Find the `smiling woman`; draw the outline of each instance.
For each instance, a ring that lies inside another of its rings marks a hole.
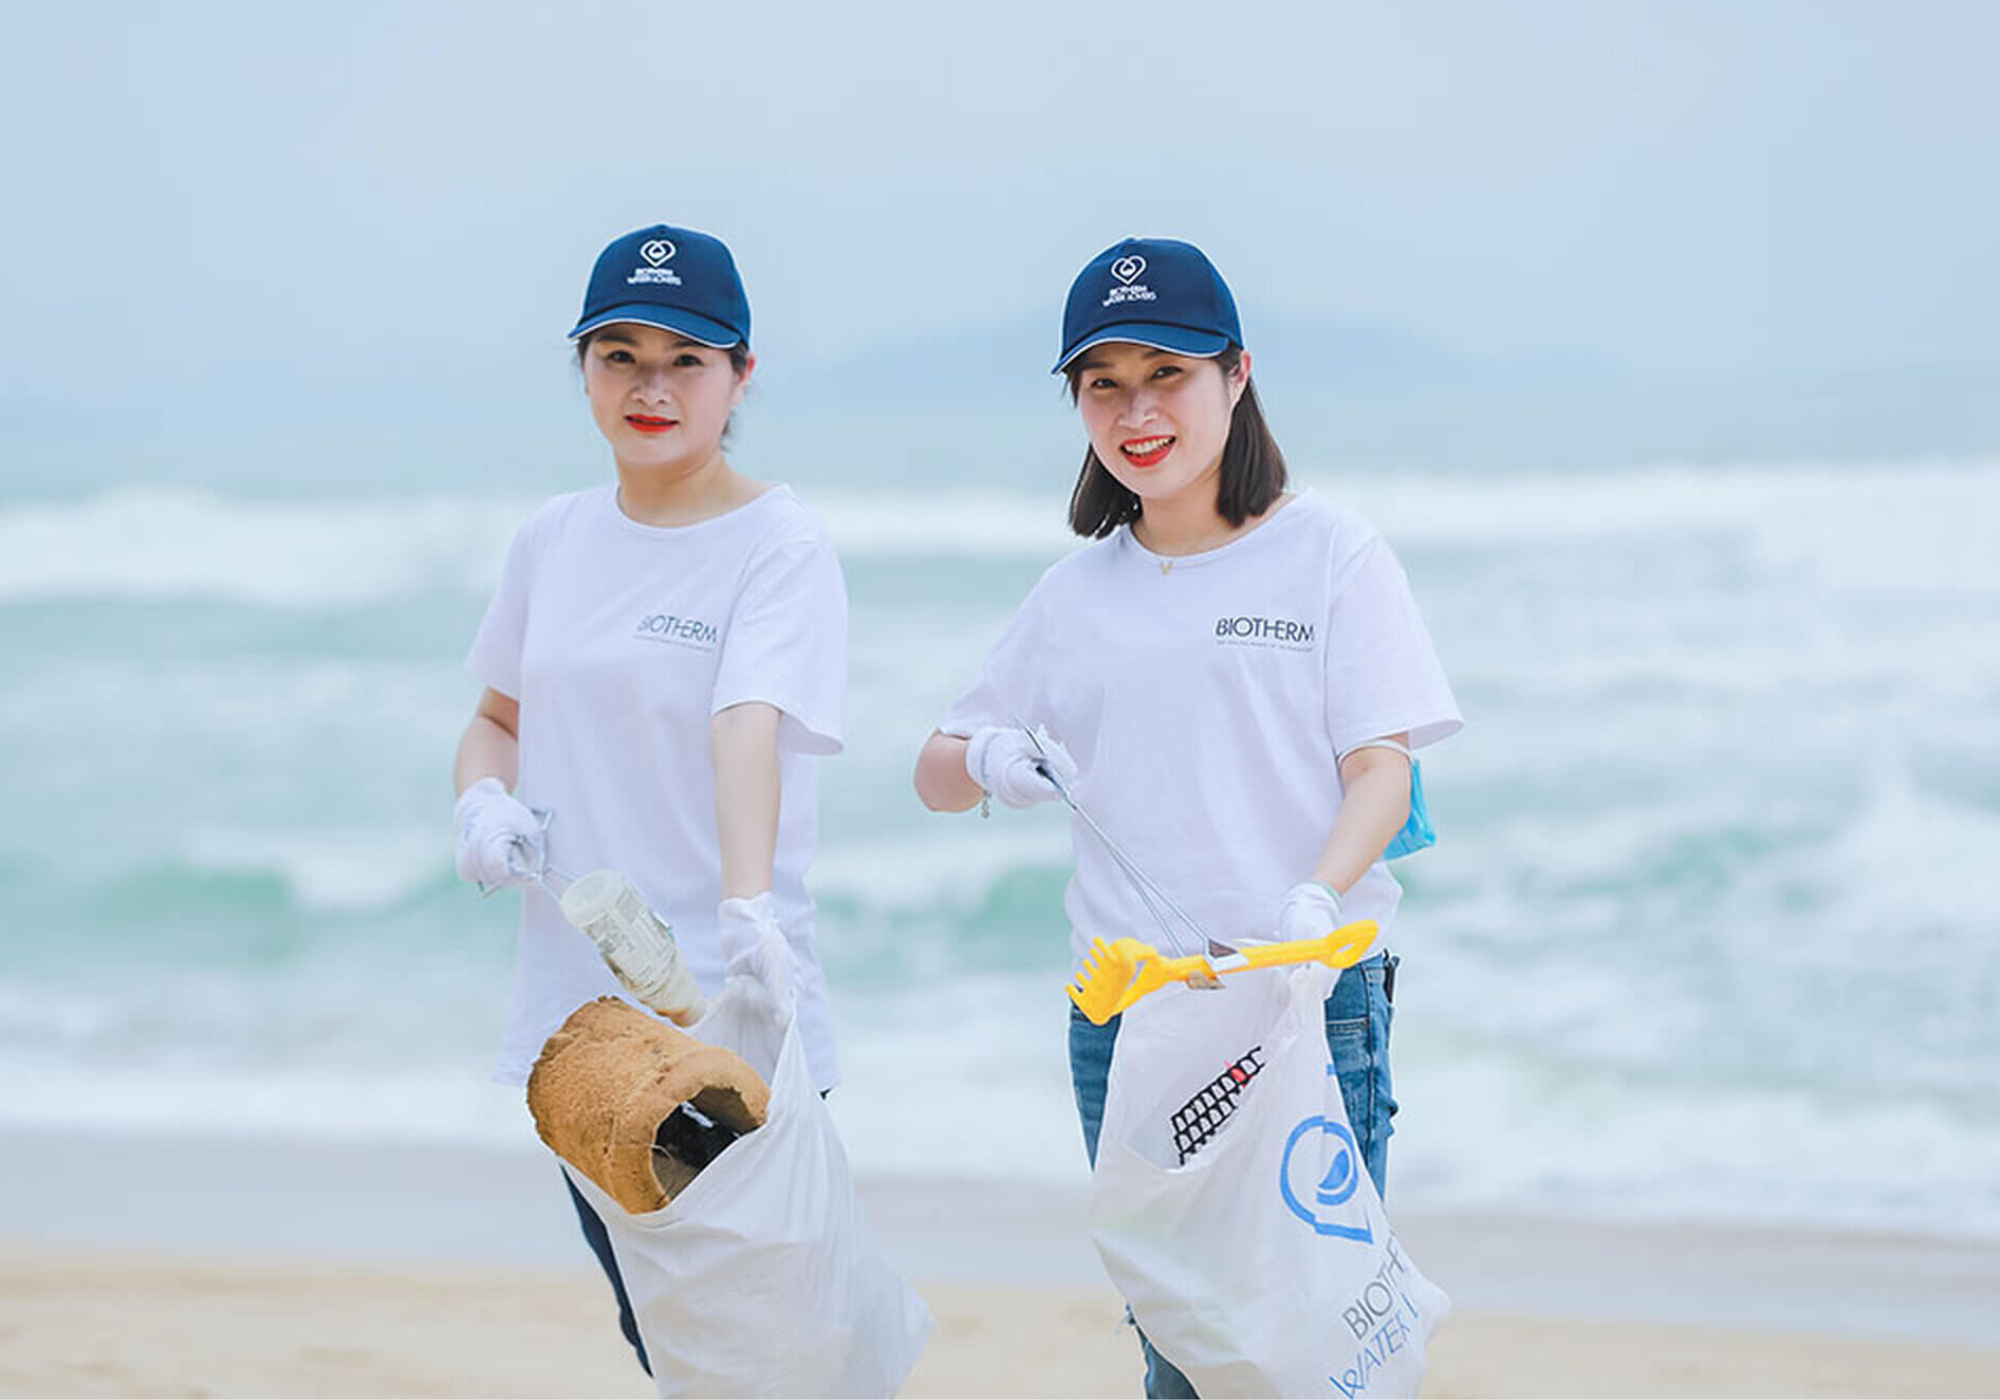
[[[688,443],[705,444],[711,439],[708,410],[717,396],[726,397],[722,430],[713,436],[719,445],[727,445],[735,407],[742,402],[756,361],[745,341],[720,349],[695,339],[637,323],[615,323],[581,335],[576,342],[577,359],[598,428],[613,446],[630,441],[628,431],[659,439],[679,429],[672,447],[684,452]],[[682,419],[647,410],[669,406],[684,411]]]
[[[524,887],[514,1000],[496,1074],[521,1084],[547,1039],[579,1007],[603,995],[631,997],[534,878],[549,861],[573,871],[614,869],[671,925],[682,956],[707,995],[720,992],[729,955],[779,945],[791,950],[798,1030],[817,1089],[837,1082],[825,978],[813,943],[813,907],[803,881],[816,838],[816,758],[841,750],[846,672],[845,586],[824,529],[787,488],[743,476],[725,458],[723,438],[753,374],[748,301],[729,250],[713,236],[660,224],[614,241],[598,259],[572,332],[592,416],[613,457],[613,480],[551,500],[517,533],[467,664],[485,688],[456,754],[458,873],[479,885]],[[625,1334],[645,1366],[647,1355],[602,1218],[571,1188],[578,1219],[613,1288]]]
[[[1072,498],[1069,523],[1078,535],[1101,539],[1121,524],[1140,521],[1142,501],[1153,500],[1156,512],[1191,483],[1213,481],[1213,511],[1233,528],[1265,512],[1286,487],[1286,461],[1267,424],[1251,378],[1249,352],[1231,343],[1208,361],[1127,342],[1105,342],[1065,366],[1072,401],[1078,405],[1090,439]],[[1205,504],[1209,493],[1203,490],[1195,498]],[[1204,372],[1211,365],[1221,378]]]
[[[1173,239],[1126,239],[1089,262],[1069,292],[1057,371],[1066,374],[1089,443],[1069,507],[1071,528],[1095,542],[1055,564],[1037,583],[976,677],[923,745],[915,779],[920,798],[934,810],[965,810],[991,795],[1016,808],[1081,792],[1093,816],[1071,823],[1075,871],[1065,899],[1074,969],[1085,968],[1094,940],[1153,939],[1152,899],[1130,870],[1168,872],[1189,929],[1222,941],[1317,939],[1364,919],[1388,929],[1402,893],[1385,859],[1419,843],[1408,830],[1419,792],[1410,751],[1456,732],[1461,719],[1400,565],[1370,523],[1314,493],[1288,492],[1285,463],[1258,406],[1233,296],[1201,250]],[[1395,960],[1380,952],[1343,972],[1322,1004],[1326,1044],[1359,1161],[1379,1189],[1385,1184],[1392,1114],[1387,1041]],[[1143,1057],[1120,1081],[1179,1072],[1147,1063],[1143,1029],[1119,1047],[1120,1015],[1098,1021],[1072,1007],[1068,1049],[1085,1150],[1095,1165],[1116,1053]],[[1149,1396],[1194,1395],[1187,1376],[1144,1336]],[[1193,1064],[1197,1082],[1210,1082],[1222,1064]],[[1156,1296],[1186,1280],[1148,1279]],[[1206,1255],[1216,1279],[1234,1264]],[[1186,1060],[1192,1036],[1179,1037],[1174,1054]]]

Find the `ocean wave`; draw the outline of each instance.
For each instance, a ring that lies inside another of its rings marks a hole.
[[[368,754],[379,763],[385,750],[422,750],[447,762],[479,691],[460,667],[458,648],[421,661],[375,656],[293,656],[246,650],[241,644],[160,656],[119,650],[109,655],[71,655],[0,678],[0,724],[13,736],[33,736],[40,754],[73,771],[82,760],[100,772],[127,765],[157,783],[189,760],[230,763],[237,779],[285,770],[297,778]]]
[[[1334,481],[1403,551],[1472,725],[1425,765],[1442,845],[1398,869],[1413,891],[1400,916],[1398,1195],[1418,1203],[1755,1217],[1942,1229],[1997,1219],[2000,967],[1987,953],[2000,900],[2000,774],[1984,729],[2000,679],[2000,561],[1983,539],[2000,501],[2000,464],[1911,464]],[[183,1131],[507,1138],[521,1129],[512,1095],[488,1101],[484,1077],[506,1004],[512,913],[453,880],[439,784],[475,688],[457,668],[465,629],[531,499],[482,496],[261,501],[203,492],[121,491],[62,502],[0,504],[0,603],[44,603],[5,618],[28,660],[0,682],[0,721],[17,819],[0,851],[0,880],[26,933],[0,949],[0,1121]],[[964,588],[912,597],[931,565],[857,571],[850,752],[822,770],[823,846],[812,876],[848,1076],[834,1107],[867,1169],[975,1176],[1081,1170],[1062,1047],[1066,825],[1056,811],[943,821],[918,812],[907,782],[912,751],[1014,606],[1012,570],[967,568]],[[806,492],[850,560],[1044,558],[1071,546],[1046,495]],[[293,612],[408,603],[396,613],[295,625]],[[108,619],[67,602],[169,604]],[[1918,1157],[1900,1179],[1883,1165],[1880,1143]]]
[[[1401,549],[1524,548],[1582,540],[1740,533],[1758,567],[1861,590],[2000,590],[1984,524],[2000,511],[2000,462],[1978,461],[1651,467],[1599,474],[1348,474],[1307,470],[1300,477],[1368,514]],[[0,508],[0,601],[211,599],[259,607],[343,609],[445,591],[481,597],[491,587],[511,533],[541,502],[517,493],[252,498],[196,489],[131,486],[69,499],[19,500]],[[1060,493],[957,487],[927,493],[834,487],[804,492],[846,558],[1055,559],[1078,544],[1064,527]]]
[[[213,826],[191,828],[181,840],[183,867],[201,874],[274,877],[284,890],[288,906],[308,913],[352,914],[390,911],[448,883],[452,877],[447,831],[408,823],[384,829],[278,830]]]
[[[0,1064],[0,1081],[9,1085],[0,1119],[21,1127],[125,1132],[180,1137],[276,1136],[312,1140],[439,1142],[529,1149],[537,1141],[519,1090],[487,1081],[480,1066],[470,1064],[374,1074],[309,1069],[261,1070],[247,1067],[162,1069],[138,1064],[95,1068],[64,1062]]]
[[[807,502],[823,519],[840,554],[860,558],[1039,558],[1051,563],[1080,543],[1065,525],[1063,501],[1051,495],[958,488],[930,494],[840,491],[813,491]]]
[[[1804,1225],[2000,1236],[2000,1120],[1925,1094],[1857,1096],[1770,1076],[1715,1076],[1692,1066],[1645,1068],[1559,1056],[1465,1032],[1425,1002],[1420,978],[1397,1030],[1398,1131],[1392,1155],[1397,1199],[1414,1211],[1478,1208],[1603,1218]],[[1058,972],[942,975],[925,987],[853,987],[834,1002],[845,1080],[831,1102],[853,1162],[865,1175],[1083,1182],[1086,1172],[1071,1099]],[[233,1042],[171,1057],[42,1054],[18,1036],[0,1044],[0,1123],[186,1136],[273,1135],[303,1140],[458,1142],[529,1149],[534,1137],[517,1090],[486,1083],[484,1053],[462,1040],[358,1058]],[[71,1008],[50,1014],[0,996],[0,1023],[31,1013],[46,1027],[110,1018]],[[287,1023],[275,1016],[222,1028],[277,1036]]]
[[[272,608],[352,608],[438,592],[483,591],[491,586],[511,531],[531,513],[537,502],[484,495],[413,497],[244,498],[190,489],[123,487],[72,500],[13,503],[0,511],[0,603],[94,600],[151,602],[201,599]]]
[[[1398,1096],[1404,1105],[1393,1152],[1399,1200],[1423,1209],[1500,1209],[1628,1221],[1641,1219],[1768,1224],[2000,1236],[2000,1123],[1988,1113],[1972,1120],[1945,1101],[1918,1095],[1867,1097],[1747,1076],[1728,1081],[1567,1061],[1557,1063],[1440,1037],[1421,1047],[1399,1022]]]
[[[906,834],[876,839],[836,839],[821,847],[810,882],[819,899],[842,899],[882,913],[928,910],[963,912],[989,900],[996,885],[1027,870],[1059,871],[1066,880],[1070,862],[1068,826],[1062,819],[1037,820],[1043,813],[1004,822],[940,823],[934,832],[914,838]]]
[[[2000,491],[2000,459],[1970,458],[1828,463],[1797,461],[1702,464],[1668,462],[1594,472],[1398,473],[1387,475],[1306,470],[1301,478],[1360,509],[1393,535],[1494,540],[1616,534],[1719,525],[1754,517],[1775,521],[1800,520],[1814,526],[1839,523],[1857,500],[1886,507],[1890,516],[1924,518],[1928,503],[1942,499],[1991,502]]]
[[[305,498],[251,498],[195,489],[122,487],[75,499],[17,502],[0,507],[0,604],[73,601],[164,602],[199,600],[275,609],[345,610],[440,594],[484,597],[496,581],[508,541],[542,501],[519,495],[339,496]],[[1075,543],[1063,525],[1059,505],[1042,498],[976,490],[929,497],[835,491],[815,493],[810,503],[827,523],[837,548],[850,557],[1057,557]]]

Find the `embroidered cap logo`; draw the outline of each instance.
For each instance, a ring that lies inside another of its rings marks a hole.
[[[673,257],[676,250],[672,243],[663,239],[653,239],[642,245],[639,251],[648,264],[657,268]]]
[[[1114,262],[1109,270],[1120,282],[1129,285],[1145,270],[1147,264],[1144,258],[1134,255],[1127,255]]]

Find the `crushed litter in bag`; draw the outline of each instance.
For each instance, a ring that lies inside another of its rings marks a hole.
[[[1245,1087],[1264,1066],[1262,1045],[1252,1047],[1211,1082],[1203,1087],[1173,1114],[1170,1125],[1179,1162],[1184,1164],[1218,1133],[1234,1111]]]
[[[642,1214],[664,1207],[732,1142],[766,1122],[770,1090],[763,1077],[730,1050],[698,1040],[614,998],[604,997],[580,1007],[546,1043],[528,1079],[527,1102],[543,1142],[631,1213]]]

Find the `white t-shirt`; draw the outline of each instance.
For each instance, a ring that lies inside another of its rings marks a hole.
[[[518,798],[554,813],[548,836],[550,862],[572,875],[607,866],[624,874],[665,920],[704,991],[719,992],[724,967],[719,942],[720,857],[709,741],[709,717],[732,704],[759,700],[779,708],[780,809],[773,879],[774,903],[797,960],[801,1033],[819,1087],[837,1082],[825,977],[812,940],[813,906],[803,882],[817,836],[816,758],[841,749],[846,675],[846,598],[843,578],[822,524],[782,485],[718,517],[682,527],[650,527],[625,516],[612,483],[552,499],[518,531],[466,664],[475,678],[520,702]],[[513,1003],[494,1076],[522,1083],[546,1039],[576,1007],[603,994],[627,996],[590,939],[567,923],[553,899],[533,885],[525,887]]]
[[[963,737],[986,725],[1046,724],[1079,764],[1075,795],[1113,840],[1211,936],[1227,942],[1272,936],[1283,894],[1312,873],[1341,807],[1338,756],[1363,740],[1409,731],[1413,748],[1436,742],[1461,729],[1462,720],[1398,560],[1372,524],[1308,491],[1285,503],[1253,530],[1210,552],[1168,559],[1146,550],[1126,526],[1051,566],[1025,600],[977,679],[945,715],[940,731]],[[1072,819],[1075,872],[1064,898],[1078,960],[1094,937],[1132,936],[1165,947],[1160,933],[1094,833]],[[1386,932],[1402,893],[1400,886],[1379,859],[1342,900],[1347,918],[1375,918]]]

